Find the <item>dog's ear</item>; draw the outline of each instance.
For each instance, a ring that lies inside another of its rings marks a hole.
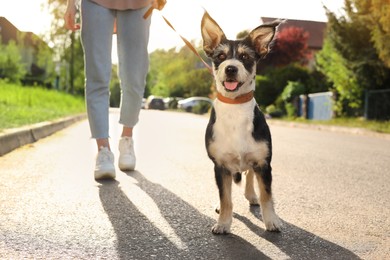
[[[212,54],[214,50],[221,42],[221,41],[226,39],[226,37],[224,33],[217,23],[213,20],[207,12],[205,12],[202,19],[201,26],[201,30],[203,41],[203,48],[206,54],[210,57]]]
[[[248,36],[250,39],[260,57],[264,57],[269,51],[269,46],[275,35],[277,27],[283,22],[285,21],[281,20],[275,20],[273,22],[261,25],[253,30],[252,30]]]

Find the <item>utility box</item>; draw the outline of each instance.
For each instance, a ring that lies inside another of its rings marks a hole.
[[[333,93],[331,92],[323,92],[321,93],[309,94],[308,96],[307,107],[307,119],[316,120],[328,120],[332,119],[333,115]]]

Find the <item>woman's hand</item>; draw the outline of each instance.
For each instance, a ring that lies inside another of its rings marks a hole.
[[[75,0],[68,0],[68,3],[66,11],[64,17],[65,24],[65,28],[72,31],[76,31],[76,30],[80,29],[80,24],[76,24],[75,22],[76,8],[74,1]]]
[[[152,5],[152,7],[156,9],[161,10],[163,9],[167,1],[165,0],[153,0]]]

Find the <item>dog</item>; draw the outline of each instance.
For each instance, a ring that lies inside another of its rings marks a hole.
[[[260,110],[254,98],[256,68],[257,62],[266,56],[270,49],[270,45],[276,33],[277,27],[282,21],[278,19],[271,23],[261,25],[250,32],[243,40],[228,40],[219,25],[205,11],[201,24],[201,30],[203,41],[203,49],[205,53],[212,61],[212,68],[215,80],[217,95],[212,107],[209,122],[206,129],[205,139],[207,154],[214,164],[215,177],[219,192],[220,204],[217,210],[219,214],[218,221],[212,228],[213,234],[225,234],[230,233],[233,209],[231,192],[233,181],[237,183],[241,181],[241,173],[246,172],[245,196],[251,205],[260,205],[263,222],[267,231],[280,231],[282,224],[274,209],[271,188],[272,178],[271,171],[272,145],[270,131],[263,114]],[[256,176],[260,193],[259,197],[255,194],[254,183],[254,176]]]

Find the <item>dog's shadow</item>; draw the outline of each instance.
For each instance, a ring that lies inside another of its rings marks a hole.
[[[276,232],[268,232],[263,229],[246,217],[238,214],[234,212],[233,217],[237,220],[243,222],[250,230],[273,244],[291,259],[358,259],[362,259],[352,252],[336,244],[326,240],[312,233],[306,231],[292,224],[283,221],[283,227],[282,232],[274,233]],[[259,206],[250,206],[250,212],[257,218],[262,220]]]
[[[100,181],[99,194],[103,207],[111,223],[116,236],[116,246],[119,259],[247,259],[271,259],[243,238],[233,234],[218,236],[211,234],[211,228],[215,220],[205,215],[173,193],[162,186],[146,179],[141,173],[135,171],[128,174],[129,178],[134,178],[137,184],[153,201],[158,208],[162,216],[186,247],[179,247],[153,223],[143,214],[123,191],[118,181]],[[252,223],[248,218],[235,214],[234,217],[244,223],[255,233],[272,243],[288,256],[293,259],[322,259],[326,258],[333,259],[359,259],[356,255],[346,249],[303,230],[288,224],[281,233],[270,233]],[[259,216],[258,208],[251,208],[252,213]]]

